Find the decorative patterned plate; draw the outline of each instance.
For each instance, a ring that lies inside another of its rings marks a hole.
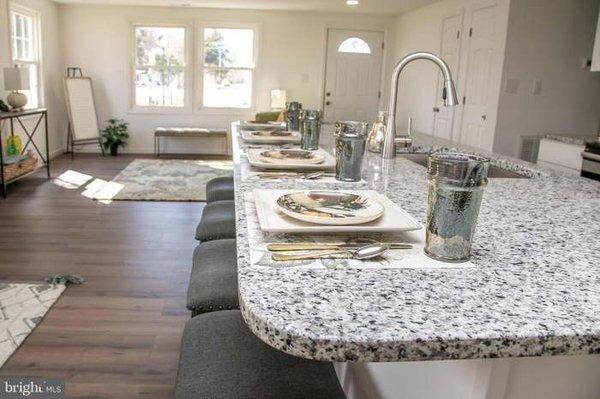
[[[330,154],[322,149],[315,150],[313,153],[316,158],[323,158],[323,162],[319,163],[310,163],[305,160],[287,159],[288,160],[266,159],[261,156],[265,152],[265,148],[249,148],[246,152],[249,164],[254,168],[265,170],[287,170],[300,171],[333,170],[335,169],[336,159]]]
[[[241,129],[250,130],[274,130],[284,128],[284,124],[282,123],[263,123],[252,121],[244,121],[240,122],[240,124]]]
[[[241,136],[244,142],[256,144],[299,144],[301,140],[300,133],[295,131],[288,131],[279,129],[271,131],[270,130],[259,130],[242,130]]]
[[[294,131],[280,130],[261,130],[259,131],[252,131],[249,133],[253,136],[258,137],[287,137],[292,135]]]
[[[280,150],[270,150],[261,152],[260,157],[262,161],[270,163],[284,164],[297,164],[301,163],[306,164],[319,164],[324,162],[324,158],[323,156],[312,151],[309,151],[297,149],[282,149]]]
[[[384,208],[380,203],[368,197],[356,194],[341,192],[313,191],[307,192],[295,192],[283,195],[277,199],[277,204],[281,212],[293,218],[306,222],[318,224],[333,225],[351,225],[368,223],[382,216]]]

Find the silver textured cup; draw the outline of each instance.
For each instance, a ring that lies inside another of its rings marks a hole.
[[[317,150],[319,147],[319,142],[322,120],[321,122],[322,115],[320,111],[316,110],[303,110],[300,115],[301,148],[304,150]]]
[[[484,190],[487,183],[487,177],[489,166],[489,160],[485,158],[467,154],[455,153],[430,154],[428,165],[428,182],[429,186],[428,199],[425,253],[432,258],[447,262],[464,262],[470,259],[471,247]]]
[[[286,103],[286,108],[284,112],[287,130],[295,131],[299,131],[300,119],[300,115],[302,108],[302,104],[293,100],[292,102]]]
[[[336,171],[335,176],[337,180],[348,182],[356,182],[361,180],[362,165],[366,146],[366,141],[368,130],[368,123],[353,121],[345,121],[341,122],[336,122],[334,127],[336,164]]]

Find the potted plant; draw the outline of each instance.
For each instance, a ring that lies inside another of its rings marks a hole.
[[[118,151],[118,146],[126,146],[126,141],[129,136],[128,133],[128,123],[120,119],[111,118],[107,121],[107,125],[102,131],[102,144],[105,149],[110,150],[110,156],[116,156]]]

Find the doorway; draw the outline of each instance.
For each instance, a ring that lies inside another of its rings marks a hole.
[[[324,120],[330,122],[348,120],[353,120],[369,122],[376,118],[381,94],[380,90],[383,59],[383,49],[384,33],[379,31],[329,29],[327,35],[327,49],[325,79],[324,112]]]

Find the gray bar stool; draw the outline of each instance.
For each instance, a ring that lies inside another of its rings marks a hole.
[[[232,239],[217,240],[200,243],[193,252],[193,263],[187,295],[187,307],[191,312],[193,317],[206,312],[239,308],[238,296],[236,240]]]
[[[206,193],[207,203],[213,202],[215,201],[232,200],[234,199],[234,181],[233,176],[227,176],[225,177],[220,177],[214,178],[207,182],[206,187]]]
[[[213,240],[234,238],[236,237],[235,224],[235,204],[233,200],[226,200],[222,201],[209,202],[203,209],[201,219],[196,230],[195,238],[201,242]]]
[[[175,399],[221,398],[226,399],[346,399],[331,363],[303,359],[289,355],[274,349],[264,343],[247,328],[239,311],[223,311],[201,315],[190,320],[184,328],[175,396]]]

